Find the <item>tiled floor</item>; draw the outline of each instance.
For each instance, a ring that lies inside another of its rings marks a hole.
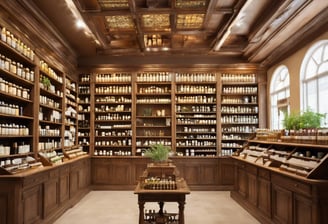
[[[138,224],[138,213],[137,196],[131,191],[92,191],[82,199],[79,203],[69,210],[54,223],[57,224],[70,224],[74,223],[85,224],[101,224],[105,223],[110,224]],[[258,224],[260,223],[249,214],[233,200],[230,197],[230,193],[227,191],[192,191],[190,195],[187,195],[185,210],[185,224]],[[176,203],[166,203],[164,209],[168,212],[178,212],[178,207]],[[155,203],[146,203],[146,209],[154,209],[158,210],[158,205]]]

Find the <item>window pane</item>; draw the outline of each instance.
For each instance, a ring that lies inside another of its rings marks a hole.
[[[308,82],[307,87],[307,100],[306,98],[307,104],[305,110],[309,108],[314,111],[317,111],[317,93],[316,84],[316,80],[314,81]]]
[[[328,61],[323,63],[322,63],[319,68],[318,70],[318,74],[321,74],[327,71],[328,71]]]
[[[319,98],[319,112],[322,113],[328,113],[328,99],[327,101],[328,93],[328,76],[326,76],[324,77],[319,79],[319,88],[318,88],[320,93]]]
[[[305,78],[308,79],[315,76],[316,74],[317,68],[317,64],[312,60],[314,59],[310,59],[309,63],[308,64],[306,69],[306,73]]]

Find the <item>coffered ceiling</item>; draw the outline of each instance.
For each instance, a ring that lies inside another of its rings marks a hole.
[[[328,19],[328,1],[322,0],[60,0],[21,0],[21,4],[30,9],[33,8],[33,13],[53,28],[51,32],[56,32],[60,42],[65,42],[67,47],[83,62],[106,57],[146,57],[150,58],[164,55],[168,57],[189,56],[201,56],[207,58],[228,58],[238,61],[257,63],[267,66],[280,60],[297,48],[310,41],[317,36],[327,31]]]

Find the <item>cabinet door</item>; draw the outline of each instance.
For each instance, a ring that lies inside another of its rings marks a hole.
[[[273,219],[276,223],[280,223],[291,224],[292,222],[292,192],[281,187],[277,185],[273,184],[272,187],[272,211]]]
[[[245,198],[246,198],[248,189],[247,190],[248,183],[247,179],[247,175],[245,171],[242,167],[237,167],[237,171],[236,184],[237,189],[236,189],[239,194]]]
[[[257,179],[256,175],[248,173],[247,172],[248,192],[248,201],[255,206],[257,206],[257,198],[258,192]]]
[[[36,223],[41,221],[42,219],[42,203],[43,199],[42,188],[42,183],[27,189],[23,192],[23,223]]]
[[[231,160],[229,159],[223,159],[219,161],[219,183],[220,185],[229,186],[233,186],[234,184],[234,166]]]
[[[312,202],[311,200],[305,197],[298,194],[295,194],[294,197],[294,219],[294,224],[301,224],[318,223],[318,221],[314,215],[313,211]]]
[[[271,217],[271,186],[270,181],[267,180],[262,178],[259,178],[258,181],[258,207],[266,216]]]
[[[60,193],[59,200],[61,204],[69,199],[69,182],[70,184],[69,177],[70,179],[69,172],[69,168],[70,167],[66,166],[60,169],[59,184],[59,195]]]
[[[50,216],[48,215],[59,206],[59,181],[58,177],[51,179],[48,181],[44,183],[44,217]]]

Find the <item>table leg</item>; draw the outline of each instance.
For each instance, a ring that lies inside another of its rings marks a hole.
[[[179,203],[179,218],[178,216],[179,220],[179,224],[183,224],[185,223],[184,220],[184,207],[185,203],[186,202],[182,201],[177,202]]]
[[[160,208],[160,209],[158,213],[159,215],[163,215],[164,214],[163,210],[164,202],[160,202],[158,203]]]
[[[139,207],[139,224],[144,224],[144,208],[145,202],[141,201],[138,201]]]

